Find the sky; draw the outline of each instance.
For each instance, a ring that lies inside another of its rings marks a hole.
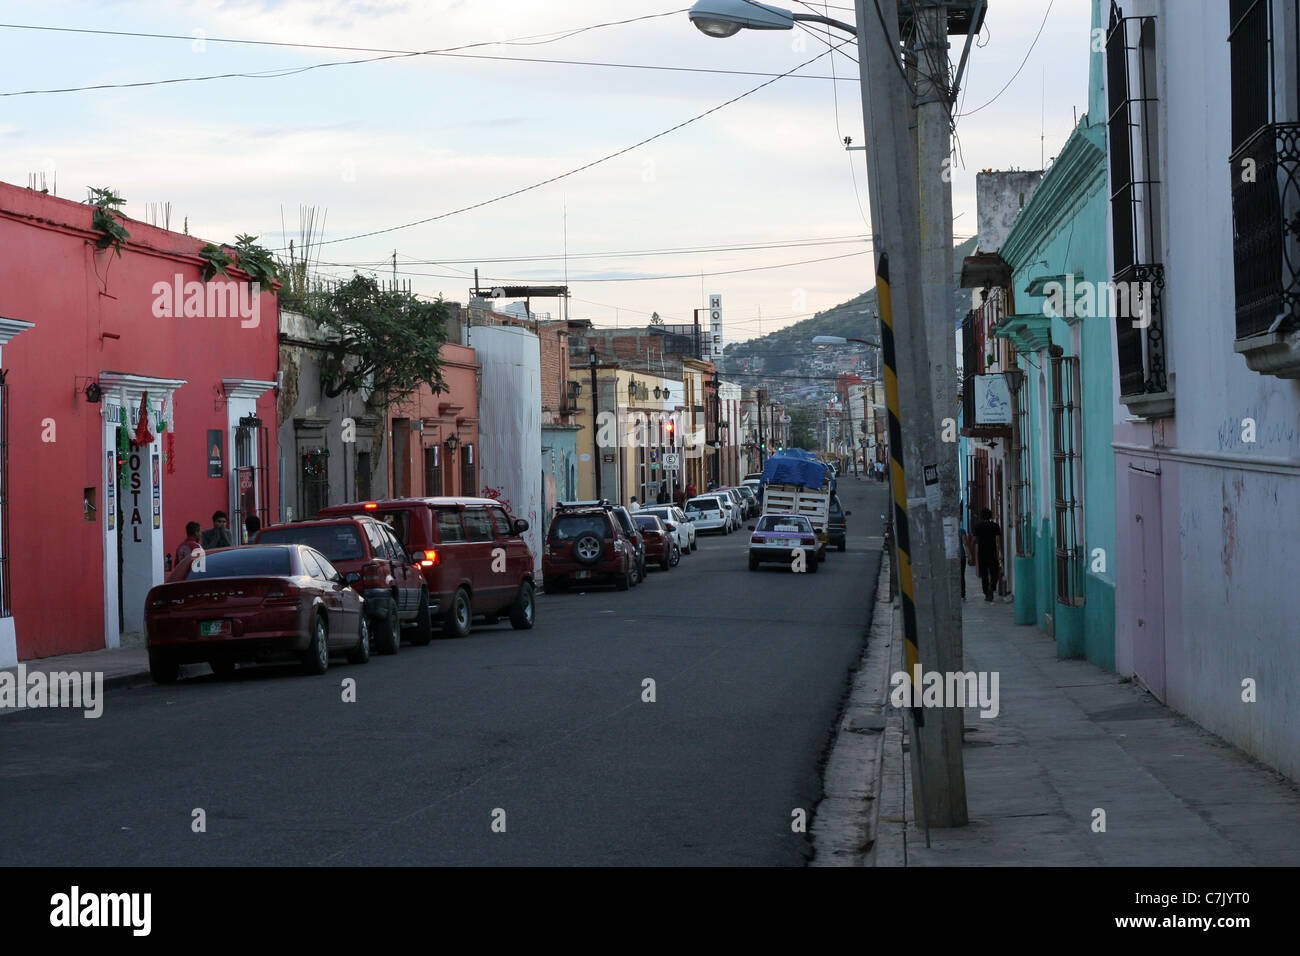
[[[873,285],[865,153],[843,149],[843,137],[863,143],[855,43],[830,54],[825,32],[746,31],[719,41],[691,26],[685,0],[311,0],[177,0],[167,3],[50,1],[6,6],[0,44],[0,180],[20,185],[41,172],[63,198],[83,200],[88,187],[110,187],[126,199],[126,215],[151,222],[150,204],[171,203],[171,227],[220,243],[248,233],[273,250],[300,243],[300,208],[317,209],[319,274],[341,279],[360,271],[398,277],[418,293],[466,302],[476,265],[483,284],[569,284],[569,315],[605,326],[645,325],[655,311],[667,322],[689,322],[711,293],[721,293],[727,342],[767,333],[851,298]],[[974,181],[978,169],[1037,169],[1056,155],[1086,107],[1091,1],[993,0],[963,83],[953,181],[954,235],[975,234]],[[791,5],[853,22],[849,0]],[[729,105],[722,105],[821,54],[827,55]],[[533,311],[561,315],[558,301],[533,299]],[[234,74],[259,74],[170,83],[155,81]],[[27,92],[103,85],[119,87],[46,93]],[[161,38],[70,31],[166,34]]]

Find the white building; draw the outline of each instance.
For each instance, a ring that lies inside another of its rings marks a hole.
[[[1151,282],[1154,305],[1148,325],[1116,320],[1119,397],[1132,417],[1114,428],[1117,505],[1116,665],[1120,673],[1137,677],[1159,699],[1293,778],[1300,778],[1300,621],[1295,605],[1300,549],[1300,240],[1292,221],[1300,212],[1300,60],[1297,0],[1131,0],[1112,7],[1107,43],[1111,263],[1114,281]]]

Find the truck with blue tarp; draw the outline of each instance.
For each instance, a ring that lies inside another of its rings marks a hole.
[[[824,557],[826,552],[830,504],[836,484],[830,468],[810,452],[800,449],[784,449],[766,461],[759,487],[763,514],[798,514],[806,516],[813,525],[819,544],[819,557]]]

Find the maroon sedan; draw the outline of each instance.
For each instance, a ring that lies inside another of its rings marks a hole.
[[[323,674],[328,668],[330,654],[347,652],[349,661],[362,664],[370,658],[370,634],[362,598],[353,588],[360,577],[354,573],[344,578],[318,551],[303,545],[253,545],[197,552],[179,565],[166,582],[151,589],[146,597],[145,620],[151,677],[160,684],[177,681],[181,664],[207,661],[217,674],[229,674],[240,661],[300,660],[306,674]]]
[[[645,551],[647,563],[653,562],[658,563],[661,569],[666,570],[676,566],[680,560],[680,549],[674,537],[660,518],[654,515],[643,515],[639,513],[632,515],[645,540]]]

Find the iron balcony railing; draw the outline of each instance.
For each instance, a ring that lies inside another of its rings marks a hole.
[[[1300,327],[1300,123],[1280,123],[1263,126],[1231,155],[1234,231],[1233,244],[1236,303],[1236,335],[1239,339],[1271,331],[1290,332]],[[1253,175],[1243,179],[1243,172],[1249,170]]]

